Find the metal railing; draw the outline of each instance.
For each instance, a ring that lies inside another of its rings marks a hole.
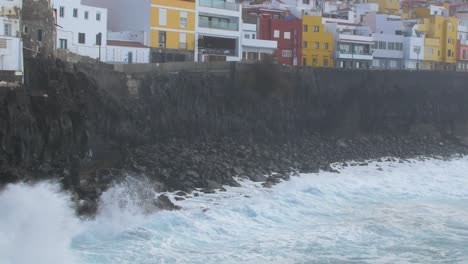
[[[235,11],[239,11],[239,6],[238,4],[225,2],[221,0],[200,0],[199,3],[200,7],[201,6],[213,8],[229,10]]]
[[[199,22],[199,26],[202,27],[207,28],[211,28],[224,30],[237,31],[239,30],[239,24],[216,20],[211,20],[200,18]]]

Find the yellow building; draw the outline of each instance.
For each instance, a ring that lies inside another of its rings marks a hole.
[[[456,58],[458,27],[458,21],[456,17],[448,17],[436,15],[430,15],[429,8],[416,8],[413,13],[415,17],[421,19],[417,29],[425,33],[425,49],[423,61],[421,63],[421,68],[424,69],[437,69],[435,70],[449,69],[456,67]]]
[[[325,67],[334,67],[333,55],[333,51],[334,41],[333,33],[329,33],[325,32],[325,27],[322,23],[322,16],[303,16],[303,32],[302,38],[303,42],[302,55],[302,65],[308,66]]]
[[[379,12],[382,13],[387,14],[398,15],[400,11],[400,1],[398,0],[369,0],[368,3],[377,3],[379,6]]]
[[[150,43],[150,47],[152,48],[151,61],[154,62],[181,61],[193,61],[195,45],[195,0],[151,0]]]

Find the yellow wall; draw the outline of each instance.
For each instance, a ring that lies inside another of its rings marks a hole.
[[[442,58],[444,62],[449,63],[455,63],[456,61],[457,44],[458,28],[458,21],[456,17],[448,17],[444,22],[443,26],[443,30],[442,45],[443,54]],[[449,49],[451,52],[451,56],[449,56]]]
[[[306,66],[329,67],[334,67],[333,54],[333,49],[334,43],[333,34],[325,32],[325,27],[322,23],[322,18],[319,16],[303,16],[303,25],[307,25],[307,32],[303,31],[303,42],[307,42],[307,49],[303,45],[302,54],[302,62],[305,58]],[[314,32],[314,26],[319,26],[319,32]],[[319,42],[319,47],[317,50],[315,47],[315,42]],[[328,65],[324,65],[325,60],[328,60]],[[325,48],[325,43],[328,43],[328,48]],[[314,63],[314,59],[316,60]]]
[[[395,14],[393,15],[399,14],[400,8],[400,1],[398,0],[370,0],[367,2],[372,3],[377,3],[379,6],[379,11],[380,13],[391,14]]]
[[[162,31],[166,32],[166,49],[181,49],[180,44],[180,38],[181,32],[186,34],[186,38],[187,45],[186,50],[191,50],[192,52],[195,48],[195,1],[171,0],[152,0],[152,4],[157,6],[152,6],[151,11],[151,20],[150,24],[151,28],[150,39],[150,46],[153,48],[159,48],[159,32]],[[159,25],[159,9],[163,8],[167,10],[166,18],[166,25]],[[180,18],[180,12],[187,12],[187,25],[185,28],[181,27]]]
[[[429,16],[421,19],[418,25],[418,30],[425,32],[426,37],[425,42],[425,50],[424,59],[427,63],[426,64],[434,62],[455,63],[456,61],[458,26],[458,20],[454,17],[433,16]],[[420,8],[416,14],[421,17],[425,16],[429,13],[424,11],[424,8]],[[432,48],[433,53],[429,54]],[[450,50],[451,56],[448,56]]]

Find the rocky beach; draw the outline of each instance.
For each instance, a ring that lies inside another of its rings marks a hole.
[[[2,185],[22,181],[36,181],[44,179],[59,179],[65,188],[74,191],[80,214],[91,215],[95,213],[100,195],[128,175],[138,175],[150,179],[156,191],[181,191],[186,194],[198,188],[207,193],[223,190],[223,185],[239,186],[233,177],[244,177],[269,187],[298,173],[314,173],[320,170],[334,172],[331,163],[340,163],[344,166],[367,166],[367,160],[397,161],[404,163],[413,158],[445,158],[466,154],[465,138],[467,134],[468,114],[465,75],[449,72],[432,73],[416,72],[377,72],[302,68],[290,69],[266,63],[255,65],[232,64],[228,72],[203,72],[185,71],[132,74],[116,72],[104,65],[78,64],[33,60],[28,62],[26,83],[23,87],[1,90],[0,125],[0,181]],[[160,196],[156,208],[175,209],[169,200]],[[447,86],[443,80],[454,78]],[[413,75],[423,78],[416,81]]]

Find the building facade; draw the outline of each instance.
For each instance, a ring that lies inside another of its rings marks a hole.
[[[242,5],[238,4],[233,0],[198,0],[196,10],[196,35],[195,61],[205,62],[214,61],[241,61],[242,57]]]
[[[21,26],[20,14],[22,7],[22,0],[9,0],[11,1],[1,0],[0,2],[1,6],[0,13],[0,71],[8,71],[17,76],[23,76],[23,44],[21,36],[22,31]]]
[[[57,18],[56,48],[61,50],[104,61],[105,57],[107,42],[107,9],[84,5],[78,0],[53,0],[53,8]]]
[[[195,0],[151,0],[150,27],[150,34],[151,62],[155,63],[179,61],[193,61],[196,44],[195,30],[196,26],[196,5]]]
[[[468,71],[468,19],[460,19],[459,17],[458,22],[458,29],[457,50],[457,71]]]
[[[256,8],[248,10],[248,13],[257,17],[259,28],[259,38],[265,40],[277,41],[277,48],[274,55],[279,64],[288,65],[302,65],[302,20],[296,17],[287,11],[283,10],[266,8]]]
[[[145,41],[145,32],[141,31],[137,32],[124,31],[122,32],[108,32],[106,55],[106,63],[115,64],[125,64],[146,63],[150,63],[150,49],[148,46],[144,45]]]
[[[325,27],[322,23],[322,16],[303,16],[302,23],[303,21],[302,38],[302,66],[325,67],[334,67],[334,58],[333,54],[334,48],[334,44],[333,33],[326,32]]]
[[[258,34],[257,25],[255,24],[244,23],[242,27],[243,30],[242,35],[242,61],[251,63],[256,62],[263,60],[267,56],[273,55],[277,47],[277,41],[264,40],[258,39]]]

